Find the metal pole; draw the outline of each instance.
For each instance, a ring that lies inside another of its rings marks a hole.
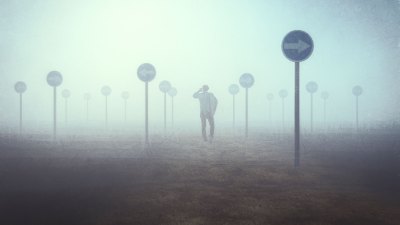
[[[284,130],[284,97],[282,97],[282,133]]]
[[[171,117],[172,127],[174,127],[174,97],[171,97],[171,104],[172,108]]]
[[[149,144],[148,135],[148,82],[145,82],[145,144],[147,145]]]
[[[310,97],[311,102],[310,106],[311,108],[310,112],[311,110],[310,117],[310,124],[311,132],[313,132],[313,93],[311,93],[311,97]]]
[[[67,103],[68,99],[66,97],[65,99],[65,123],[67,124],[68,121],[67,116],[68,108],[67,110],[68,106],[68,101]]]
[[[89,100],[86,100],[86,118],[88,123],[89,120],[89,116],[88,111],[89,113]]]
[[[19,125],[20,136],[22,133],[22,93],[20,93],[20,125],[19,123],[20,127]]]
[[[269,100],[269,119],[270,125],[271,127],[272,119],[272,102],[273,101]]]
[[[166,92],[164,92],[164,137],[166,134],[166,119],[167,121],[166,116],[166,100],[167,96],[166,98]]]
[[[295,62],[295,113],[294,117],[295,121],[295,130],[294,128],[295,134],[295,158],[294,162],[296,168],[300,165],[300,96],[299,89],[300,77],[299,79],[300,73],[300,67],[299,62]]]
[[[326,99],[324,99],[324,125],[326,129]]]
[[[124,116],[125,124],[127,121],[127,101],[128,100],[124,99]]]
[[[57,99],[56,91],[56,87],[53,87],[54,99],[53,105],[54,107],[54,112],[53,110],[54,115],[53,128],[53,139],[55,142],[56,138],[56,97]]]
[[[245,117],[246,115],[245,121],[246,119],[246,126],[245,124],[246,128],[245,133],[246,139],[248,136],[248,88],[246,88],[246,103],[244,104],[246,104],[245,108],[246,106]]]
[[[108,126],[108,99],[106,95],[105,100],[105,123],[107,129]]]
[[[359,116],[358,101],[358,96],[356,96],[356,128],[358,132],[359,130]]]
[[[235,95],[233,95],[233,128],[235,128]]]

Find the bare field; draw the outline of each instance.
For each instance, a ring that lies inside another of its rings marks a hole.
[[[302,155],[300,168],[293,168],[293,144],[291,135],[259,134],[248,139],[226,135],[215,139],[214,143],[204,143],[198,135],[184,134],[165,137],[153,137],[151,145],[146,151],[139,136],[127,137],[99,136],[95,137],[75,136],[64,136],[56,143],[33,138],[22,140],[3,137],[0,155],[0,224],[10,225],[17,224],[167,224],[175,225],[216,224],[277,224],[281,225],[292,224],[381,225],[400,224],[400,143],[398,132],[366,131],[359,134],[321,133],[302,136]]]

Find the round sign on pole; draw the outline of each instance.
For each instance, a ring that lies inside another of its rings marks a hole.
[[[172,89],[171,87],[169,91],[168,92],[169,96],[171,97],[175,97],[177,94],[177,89],[172,87]]]
[[[70,91],[66,89],[62,91],[62,96],[65,98],[69,98],[70,96]]]
[[[21,94],[25,92],[27,89],[27,87],[25,83],[21,81],[20,81],[16,83],[14,87],[16,92]]]
[[[244,88],[249,88],[254,84],[254,80],[255,81],[253,76],[249,73],[246,73],[242,75],[239,80],[240,85]]]
[[[108,86],[103,86],[101,90],[101,93],[105,96],[109,96],[111,93],[111,88]]]
[[[129,92],[128,91],[124,91],[121,93],[121,97],[125,100],[127,100],[130,96]]]
[[[57,71],[50,71],[52,72],[48,73],[47,78],[47,82],[50,86],[55,87],[59,86],[59,84],[60,86],[63,80],[61,73]]]
[[[138,78],[144,82],[148,82],[154,79],[156,74],[156,71],[153,65],[148,63],[144,63],[138,67],[137,72]]]
[[[170,82],[169,82],[165,80],[163,81],[161,81],[159,85],[160,92],[161,90],[163,93],[167,93],[171,88],[171,86]]]
[[[230,94],[233,95],[234,95],[238,94],[239,90],[240,90],[238,85],[236,84],[232,84],[228,87],[230,88],[228,89]]]
[[[285,98],[289,95],[288,94],[287,90],[283,89],[279,91],[279,95],[281,98]]]
[[[358,96],[360,96],[363,92],[363,90],[361,86],[357,85],[358,86],[354,86],[352,90],[353,95]]]
[[[84,100],[88,101],[89,99],[90,101],[91,95],[89,93],[85,93],[84,96]]]
[[[316,82],[312,81],[310,82],[308,82],[306,86],[307,91],[312,94],[316,92],[318,89],[318,84]]]
[[[327,100],[329,97],[329,93],[325,91],[321,93],[321,97],[323,100]]]
[[[274,97],[275,96],[271,93],[267,94],[267,99],[270,101],[272,101]]]
[[[284,37],[282,44],[282,50],[287,59],[294,62],[300,62],[305,60],[310,57],[313,51],[314,46],[313,41],[309,34],[303,31],[299,30],[295,30],[290,32]]]

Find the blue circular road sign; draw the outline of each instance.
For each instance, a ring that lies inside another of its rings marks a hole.
[[[312,54],[314,46],[313,41],[309,34],[303,31],[299,30],[296,30],[289,32],[284,38],[282,42],[282,50],[285,56],[291,61],[296,62],[300,62],[305,60]]]

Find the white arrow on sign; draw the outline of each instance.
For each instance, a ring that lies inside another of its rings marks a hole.
[[[297,40],[299,41],[296,43],[284,43],[284,49],[289,50],[297,50],[297,52],[298,54],[302,52],[311,47],[311,45],[310,45],[305,42],[301,40]]]

